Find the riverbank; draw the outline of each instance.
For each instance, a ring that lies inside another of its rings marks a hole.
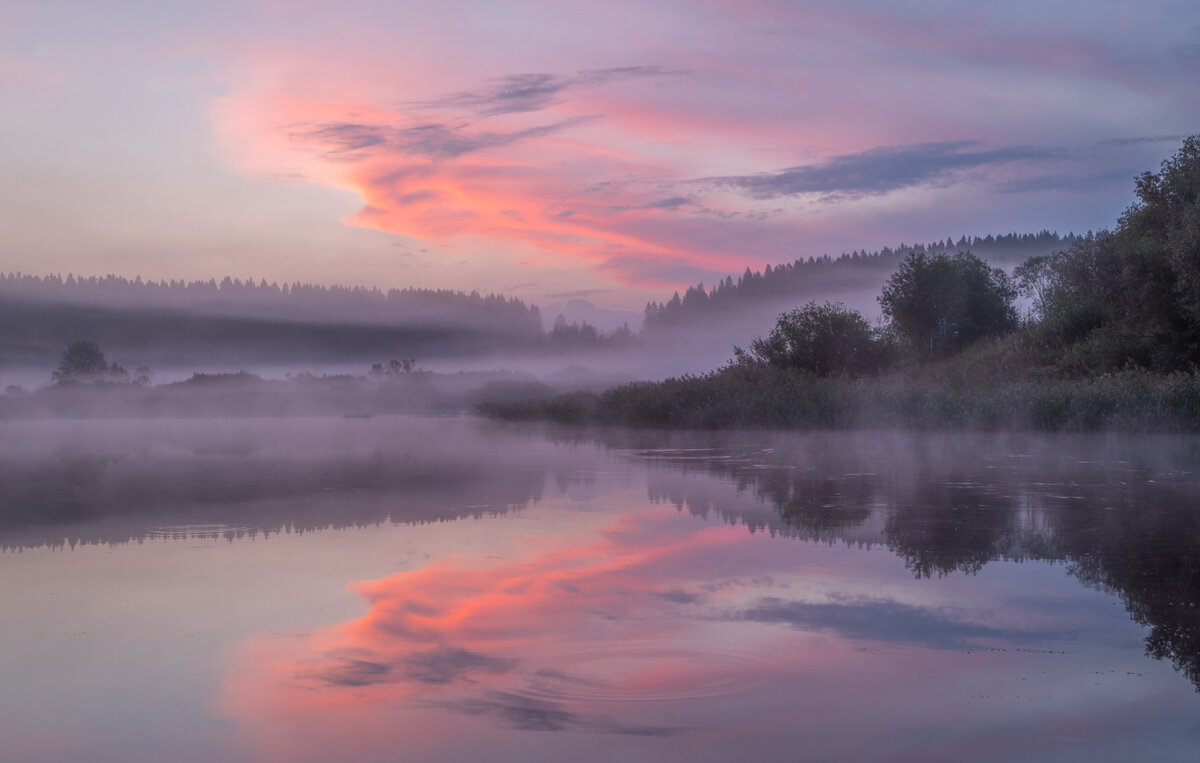
[[[485,416],[506,420],[544,420],[576,424],[608,424],[639,427],[714,429],[735,428],[814,429],[889,428],[973,430],[1092,431],[1200,431],[1200,374],[1185,372],[1158,374],[1137,368],[1091,377],[1057,376],[1041,370],[1006,368],[1004,352],[981,353],[971,357],[930,364],[914,364],[875,377],[820,377],[791,369],[731,365],[704,375],[626,384],[598,393],[575,393],[517,400],[481,402],[477,408]]]

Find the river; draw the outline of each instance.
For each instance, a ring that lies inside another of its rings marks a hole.
[[[0,758],[25,761],[354,760],[362,761],[531,760],[1194,760],[1200,733],[1200,438],[1188,436],[879,433],[643,432],[506,425],[459,416],[200,420],[4,422],[0,447],[0,676]]]

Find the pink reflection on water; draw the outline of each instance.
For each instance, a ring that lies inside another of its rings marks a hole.
[[[487,760],[658,758],[721,760],[754,749],[769,759],[792,759],[781,746],[803,739],[805,758],[904,759],[921,753],[1022,751],[1071,742],[1062,731],[1093,726],[1110,708],[1088,693],[1098,686],[1092,665],[1110,667],[1111,653],[1066,655],[1054,641],[1086,611],[1064,598],[1062,615],[1013,607],[1007,574],[972,579],[973,608],[945,602],[959,583],[923,581],[914,589],[912,577],[892,554],[754,536],[741,527],[682,520],[669,508],[624,513],[597,530],[527,538],[521,554],[476,567],[443,557],[420,569],[350,586],[369,603],[362,618],[304,633],[263,635],[241,646],[228,668],[220,710],[245,730],[245,745],[267,759]],[[1115,697],[1137,698],[1150,687],[1115,677],[1103,679]],[[1010,729],[1041,727],[1038,738],[1011,739]],[[986,616],[1007,601],[1010,607],[1002,619]]]
[[[769,539],[751,537],[744,528],[681,522],[672,510],[656,510],[624,515],[580,542],[483,567],[469,567],[439,559],[425,568],[351,586],[370,606],[362,618],[304,634],[263,636],[241,646],[226,682],[225,714],[253,725],[259,741],[274,740],[272,754],[305,757],[318,738],[333,744],[346,735],[380,734],[370,719],[385,706],[396,715],[385,734],[416,718],[448,728],[473,717],[493,726],[511,729],[597,731],[643,737],[668,737],[683,729],[676,714],[635,709],[710,700],[763,687],[779,677],[779,665],[760,656],[796,636],[785,629],[735,620],[727,615],[771,564],[771,555],[753,552]]]

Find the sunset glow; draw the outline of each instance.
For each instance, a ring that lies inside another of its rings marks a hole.
[[[629,309],[683,286],[801,257],[972,234],[1051,229],[1080,232],[1109,224],[1130,200],[1131,179],[1196,126],[1196,9],[1166,1],[1147,5],[889,5],[878,3],[543,3],[260,3],[162,5],[147,13],[141,4],[15,3],[5,8],[1,135],[5,141],[4,269],[198,278],[240,277],[505,291],[532,302],[585,291],[596,303]]]

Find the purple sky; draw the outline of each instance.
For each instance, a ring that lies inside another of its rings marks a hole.
[[[0,0],[0,269],[39,273],[115,274],[153,278],[241,278],[494,290],[543,304],[575,293],[608,307],[636,309],[676,287],[805,256],[986,233],[1085,230],[1111,225],[1130,200],[1135,174],[1156,168],[1200,122],[1200,6],[1193,2],[811,3],[777,1],[539,2],[73,2]]]

